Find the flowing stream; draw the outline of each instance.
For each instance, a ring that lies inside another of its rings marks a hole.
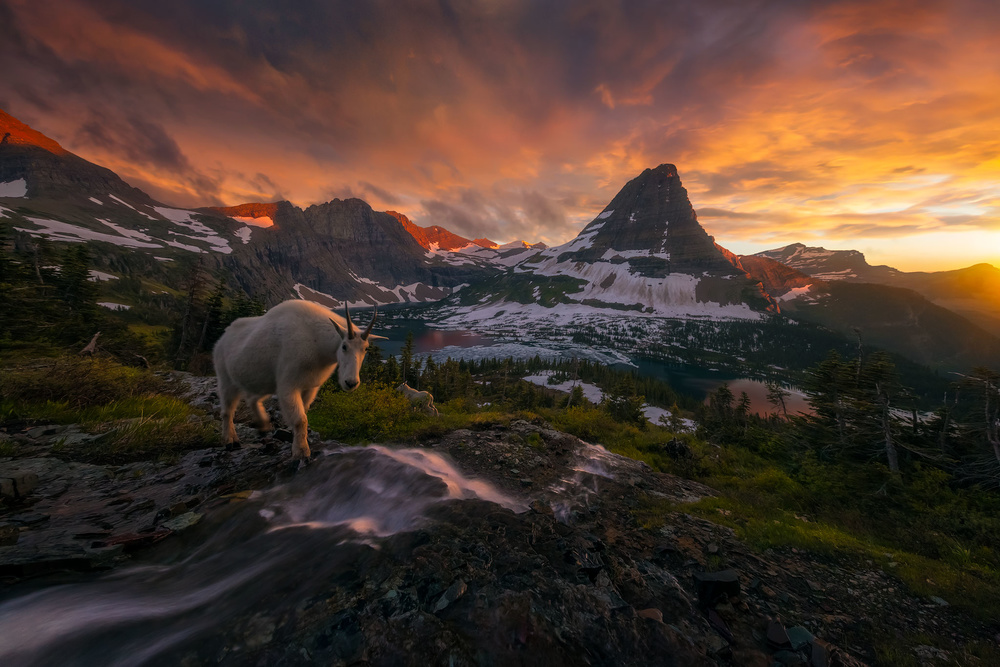
[[[370,553],[381,548],[381,538],[421,527],[431,506],[446,500],[479,498],[518,512],[526,509],[521,501],[503,494],[487,482],[466,478],[444,456],[425,449],[392,449],[374,446],[330,451],[294,476],[292,481],[251,495],[248,500],[221,508],[194,529],[171,540],[173,553],[159,554],[163,564],[134,566],[86,582],[50,586],[41,590],[9,589],[0,600],[0,665],[120,665],[169,664],[180,648],[212,638],[229,621],[255,608],[267,608],[273,598],[308,600],[313,592],[313,582],[328,580],[342,570],[359,567]]]

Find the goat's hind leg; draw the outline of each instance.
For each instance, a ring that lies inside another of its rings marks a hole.
[[[227,448],[239,448],[239,442],[234,423],[234,415],[238,404],[241,398],[241,394],[237,388],[231,386],[227,386],[220,382],[219,385],[219,393],[222,423],[222,444]]]
[[[271,420],[263,406],[263,402],[269,396],[255,396],[248,399],[250,405],[254,416],[254,425],[258,432],[262,434],[270,432],[272,428]]]

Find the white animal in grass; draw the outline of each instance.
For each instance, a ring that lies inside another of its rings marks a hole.
[[[270,421],[261,403],[271,395],[277,395],[283,417],[293,430],[292,454],[295,459],[309,457],[307,412],[322,384],[339,368],[338,381],[342,389],[351,391],[360,385],[359,372],[370,341],[386,338],[370,334],[377,315],[377,307],[367,328],[361,331],[351,323],[349,311],[345,305],[345,318],[316,303],[290,299],[274,307],[262,316],[236,319],[225,331],[214,347],[213,354],[221,406],[223,445],[229,445],[238,442],[232,417],[240,400],[245,397],[255,414],[255,424],[260,431],[270,430]]]
[[[433,396],[429,392],[416,390],[410,387],[405,382],[397,387],[397,390],[410,400],[413,405],[434,416],[439,416],[439,413],[433,402]]]

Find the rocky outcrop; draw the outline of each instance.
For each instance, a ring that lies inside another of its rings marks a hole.
[[[773,297],[779,297],[796,288],[800,288],[820,281],[785,265],[780,262],[759,255],[739,256],[740,266],[754,279],[760,281],[769,295]]]
[[[406,231],[426,250],[437,249],[452,251],[464,248],[471,244],[487,248],[498,248],[497,244],[485,238],[470,240],[456,234],[442,227],[436,225],[421,227],[415,224],[406,216],[395,211],[385,211],[390,215],[397,219]]]
[[[208,207],[204,210],[212,211],[230,217],[259,218],[273,218],[277,212],[280,202],[274,202],[272,203],[247,203],[229,207]]]

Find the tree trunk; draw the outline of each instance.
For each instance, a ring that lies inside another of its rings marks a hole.
[[[985,402],[986,437],[993,449],[997,461],[1000,462],[1000,409],[994,405],[992,399],[994,394],[998,394],[997,398],[1000,403],[1000,394],[990,381],[986,379]]]
[[[898,455],[893,440],[891,429],[891,420],[888,395],[882,391],[880,387],[876,384],[876,389],[882,409],[881,412],[881,419],[884,437],[885,450],[890,471],[894,474],[899,473]]]

